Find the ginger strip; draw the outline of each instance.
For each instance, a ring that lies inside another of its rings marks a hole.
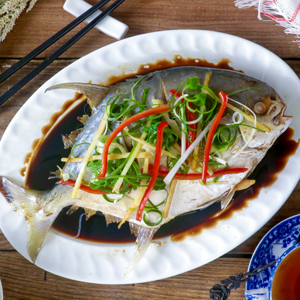
[[[108,160],[114,160],[118,159],[127,158],[130,154],[130,152],[125,152],[127,153],[117,154],[109,154],[108,156]],[[84,157],[80,157],[76,158],[62,158],[61,161],[64,162],[70,163],[81,162],[83,161]],[[152,153],[148,152],[139,152],[136,157],[137,158],[151,158],[153,157]],[[92,155],[94,156],[90,156],[88,161],[102,160],[102,155]]]
[[[143,144],[147,147],[151,149],[156,150],[156,147],[149,143],[139,138],[137,138],[131,135],[127,132],[126,133],[131,139]],[[170,157],[174,158],[175,156],[171,153],[165,150],[162,150],[162,154],[164,154]]]
[[[163,213],[163,218],[166,218],[168,216],[169,212],[169,211],[173,197],[175,190],[177,182],[177,179],[173,179],[171,183],[168,197],[166,202],[165,205]]]
[[[78,193],[82,180],[85,170],[86,166],[88,162],[89,158],[94,150],[95,149],[98,138],[104,133],[106,126],[107,120],[107,116],[106,112],[105,112],[98,129],[86,153],[81,165],[80,170],[80,171],[76,180],[75,185],[73,189],[71,197],[76,200]]]
[[[238,191],[246,189],[254,184],[255,184],[255,180],[248,179],[244,179],[236,185],[233,189],[233,191]]]
[[[139,205],[144,195],[147,188],[147,186],[144,187],[139,187],[138,189],[138,193],[134,201],[131,206],[128,210],[122,221],[119,223],[118,228],[119,230],[123,224],[127,221],[131,214]],[[143,174],[148,174],[149,160],[147,157],[144,161],[143,170]],[[145,185],[148,183],[144,180],[142,180],[141,183],[141,185]]]

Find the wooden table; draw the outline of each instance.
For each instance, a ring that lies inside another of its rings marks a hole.
[[[0,278],[3,284],[5,299],[144,299],[209,299],[208,290],[220,280],[247,270],[248,263],[256,246],[265,233],[276,224],[284,219],[300,212],[298,203],[300,184],[295,190],[277,214],[261,229],[245,242],[224,256],[206,265],[186,273],[160,281],[140,284],[112,286],[108,285],[99,285],[76,282],[56,276],[37,267],[25,259],[17,252],[12,247],[0,231]],[[288,63],[299,76],[300,52],[297,44],[293,43],[294,36],[284,34],[282,27],[276,26],[274,22],[262,22],[257,19],[257,11],[253,9],[242,10],[235,7],[233,0],[213,0],[209,1],[193,0],[180,1],[146,0],[128,0],[111,15],[130,26],[127,37],[160,30],[181,29],[204,29],[224,32],[248,39],[272,51]],[[65,12],[62,8],[64,0],[40,0],[29,14],[23,13],[17,22],[13,30],[0,45],[0,69],[1,73],[68,23],[73,20],[72,16]],[[116,41],[93,29],[59,58],[8,101],[0,109],[0,138],[17,111],[38,87],[57,72],[77,59],[101,47]],[[1,94],[42,60],[54,51],[55,47],[51,47],[40,55],[17,74],[0,86]],[[244,284],[240,289],[231,293],[230,299],[243,299]],[[70,36],[69,34],[57,43],[62,45]],[[89,0],[89,4],[95,4],[97,0]]]

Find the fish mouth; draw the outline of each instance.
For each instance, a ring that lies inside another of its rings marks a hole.
[[[287,106],[278,95],[266,95],[266,96],[255,103],[252,108],[256,115],[264,117],[264,116],[267,117],[269,122],[276,126],[283,125],[285,125],[287,120],[291,118],[290,116],[286,116],[285,113]]]
[[[277,126],[281,125],[285,125],[287,120],[291,119],[293,117],[289,116],[285,116],[285,112],[287,108],[287,105],[284,103],[282,103],[282,106],[280,110],[277,115],[272,118],[273,123]]]

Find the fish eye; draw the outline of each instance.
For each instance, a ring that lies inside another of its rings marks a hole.
[[[253,109],[256,114],[260,115],[266,113],[267,109],[267,107],[265,103],[261,101],[260,101],[255,104]]]

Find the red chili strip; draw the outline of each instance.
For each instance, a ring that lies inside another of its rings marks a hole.
[[[175,90],[177,89],[171,89],[169,93],[170,93],[171,96],[174,96],[176,93],[176,97],[178,98],[182,96],[182,93],[178,91]]]
[[[230,168],[228,169],[224,169],[216,171],[211,175],[207,175],[207,178],[211,178],[218,177],[224,175],[237,174],[245,172],[249,169],[247,168]],[[175,179],[182,180],[197,180],[202,179],[202,173],[194,173],[186,174],[176,173],[174,177]],[[158,176],[165,177],[168,175],[169,171],[164,167],[160,167],[158,172]],[[153,165],[149,165],[149,175],[153,175],[152,174]]]
[[[150,109],[139,113],[133,116],[132,116],[121,123],[109,136],[104,145],[102,155],[102,160],[101,169],[99,174],[96,178],[100,179],[106,176],[107,169],[108,153],[110,145],[120,132],[126,127],[132,123],[149,116],[162,113],[167,111],[171,108],[170,107],[165,105],[166,106],[161,106]]]
[[[90,187],[82,185],[80,185],[80,189],[86,192],[93,194],[111,194],[108,192],[106,192],[98,190],[91,189]],[[75,181],[69,180],[63,181],[65,180],[61,180],[57,182],[58,184],[63,185],[69,185],[73,187],[75,186]]]
[[[188,133],[189,139],[186,140],[186,149],[188,149],[192,143],[193,143],[196,138],[196,131],[195,131],[197,127],[196,124],[189,124],[189,127],[195,130],[188,130]],[[187,106],[189,105],[190,108],[193,109],[193,107],[192,103],[186,103],[186,114],[188,122],[196,120],[195,115],[192,111],[190,111]],[[178,98],[182,96],[182,93],[178,91],[176,92],[176,90],[171,88],[170,93],[173,97],[176,93],[176,98],[177,96]],[[180,101],[183,102],[183,99]]]
[[[207,136],[207,138],[204,153],[203,162],[203,166],[202,181],[205,185],[206,184],[207,172],[209,160],[209,156],[212,143],[215,132],[218,126],[226,108],[228,100],[228,95],[221,91],[219,92],[219,96],[221,99],[221,105],[220,109],[215,118]]]
[[[168,126],[167,122],[164,121],[159,124],[157,131],[157,135],[156,150],[155,154],[153,170],[152,169],[151,179],[143,197],[139,205],[136,216],[136,220],[141,221],[144,208],[151,192],[155,184],[158,175],[160,164],[161,155],[162,149],[163,134],[163,130]]]

